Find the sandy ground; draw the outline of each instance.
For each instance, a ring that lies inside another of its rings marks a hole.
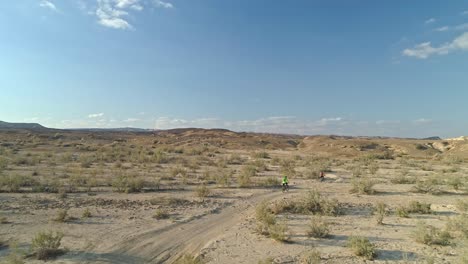
[[[323,263],[366,263],[363,259],[356,257],[345,246],[347,238],[352,235],[365,235],[376,245],[379,253],[375,263],[399,262],[404,263],[416,263],[429,254],[437,259],[436,263],[450,263],[455,252],[452,247],[433,247],[415,243],[409,236],[419,219],[437,227],[442,227],[447,217],[455,214],[454,204],[459,195],[436,196],[416,194],[408,192],[410,185],[378,184],[375,188],[379,194],[369,196],[349,194],[349,176],[338,172],[327,175],[326,181],[300,180],[293,181],[291,190],[286,194],[277,189],[217,189],[212,197],[202,202],[189,191],[133,194],[100,193],[94,196],[83,194],[71,194],[64,200],[52,194],[0,194],[1,213],[14,221],[0,225],[0,235],[19,242],[20,248],[28,249],[32,235],[42,230],[60,230],[64,233],[63,246],[67,249],[67,253],[57,258],[53,263],[171,263],[183,254],[201,255],[209,263],[256,263],[270,256],[277,263],[300,263],[300,256],[313,248],[320,250]],[[313,239],[306,236],[307,225],[310,215],[280,215],[282,219],[286,220],[290,229],[291,243],[280,243],[255,233],[254,206],[263,200],[293,199],[311,189],[316,189],[329,198],[335,198],[344,205],[344,215],[325,218],[331,222],[331,237],[324,239]],[[372,204],[382,201],[394,207],[400,204],[406,204],[410,199],[432,203],[433,215],[415,215],[410,218],[386,217],[383,225],[377,225],[372,214]],[[69,214],[75,218],[65,223],[58,223],[51,220],[59,208],[69,208]],[[166,206],[157,203],[158,199],[171,196],[187,200],[186,204]],[[167,207],[172,218],[158,221],[152,217],[157,208]],[[79,218],[87,207],[94,216],[86,219]],[[0,256],[6,256],[8,249],[0,250]],[[28,258],[27,263],[43,263]]]

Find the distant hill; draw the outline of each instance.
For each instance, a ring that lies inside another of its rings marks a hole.
[[[124,127],[122,128],[84,128],[68,129],[65,130],[69,130],[79,131],[96,132],[103,132],[107,131],[112,132],[152,132],[156,130],[150,129],[137,128],[129,127]]]
[[[443,139],[437,136],[433,136],[433,137],[422,138],[422,140],[441,140]]]
[[[0,122],[0,129],[47,129],[47,128],[37,123],[12,123],[1,121]]]

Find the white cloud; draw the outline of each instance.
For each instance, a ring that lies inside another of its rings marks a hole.
[[[104,113],[96,113],[92,114],[90,114],[89,113],[88,118],[94,118],[103,117],[104,115]]]
[[[464,11],[460,14],[464,15],[468,15],[468,10]]]
[[[432,121],[431,119],[421,118],[413,121],[415,124],[422,124],[431,123]]]
[[[40,7],[47,8],[53,11],[58,12],[58,10],[56,6],[51,1],[45,0],[41,0],[39,4]]]
[[[125,122],[130,123],[140,121],[140,119],[136,118],[128,118],[122,121]]]
[[[376,124],[379,125],[390,125],[399,124],[402,122],[399,120],[380,120],[376,121]]]
[[[433,55],[445,55],[457,51],[468,51],[468,32],[466,32],[456,38],[452,41],[448,43],[444,43],[438,47],[431,46],[431,42],[427,42],[419,44],[415,46],[411,49],[406,49],[403,51],[403,55],[411,57],[415,57],[419,59],[425,59]]]
[[[434,30],[437,31],[441,32],[448,31],[463,31],[468,30],[468,23],[464,23],[456,26],[445,26],[437,28]]]
[[[436,22],[436,19],[435,18],[431,18],[427,20],[426,19],[425,24],[430,24]]]
[[[109,0],[98,0],[98,7],[96,11],[96,15],[98,18],[98,23],[106,27],[117,29],[132,29],[133,27],[122,17],[128,15],[128,12],[119,8],[126,7],[128,1],[120,0],[116,0],[116,2]]]
[[[172,8],[174,7],[172,3],[171,5],[171,3],[160,0],[154,0],[154,3],[156,7],[168,8]]]
[[[448,26],[445,26],[437,28],[436,27],[435,31],[443,32],[444,31],[448,31],[450,28]]]

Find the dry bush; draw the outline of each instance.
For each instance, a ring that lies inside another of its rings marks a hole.
[[[308,229],[307,234],[309,237],[318,238],[324,238],[329,236],[329,224],[321,218],[315,216],[311,218]]]
[[[402,173],[402,174],[396,176],[389,181],[394,184],[413,184],[417,181],[416,180],[414,177],[406,176],[406,175]]]
[[[303,264],[320,264],[321,262],[321,256],[320,252],[315,249],[313,249],[303,254],[300,260],[300,263]]]
[[[403,206],[400,206],[396,208],[395,213],[397,215],[400,217],[404,218],[408,218],[409,217],[409,213],[407,208]]]
[[[262,151],[260,152],[255,152],[252,154],[252,158],[257,159],[270,159],[270,156],[268,152]]]
[[[272,264],[274,263],[274,259],[271,257],[267,257],[267,258],[263,260],[259,260],[257,264]]]
[[[227,164],[234,165],[239,165],[243,164],[245,160],[242,158],[240,154],[234,153],[227,158]]]
[[[381,225],[383,224],[383,220],[384,218],[387,214],[387,209],[386,211],[387,206],[385,203],[381,202],[380,202],[374,207],[373,212],[376,217],[377,224]]]
[[[358,179],[353,179],[352,184],[352,188],[350,191],[351,193],[364,194],[374,194],[375,192],[376,191],[372,188],[375,184],[376,183],[372,180],[368,178],[356,178]]]
[[[62,210],[57,211],[57,213],[53,221],[58,222],[62,222],[60,223],[66,222],[70,219],[68,214],[68,210],[64,209],[60,209]]]
[[[224,187],[229,185],[230,180],[234,174],[234,171],[230,169],[218,168],[216,172],[213,176],[213,180],[220,186],[224,186]]]
[[[32,239],[31,248],[32,252],[34,252],[35,257],[40,260],[46,260],[52,258],[56,256],[62,252],[59,248],[61,244],[61,241],[63,237],[63,233],[59,232],[55,232],[49,231],[51,232],[40,232]]]
[[[92,215],[90,210],[88,209],[90,208],[86,208],[84,212],[83,210],[82,217],[83,218],[90,218]]]
[[[289,240],[288,231],[288,227],[286,223],[287,222],[281,221],[269,226],[269,231],[268,229],[269,237],[270,237],[277,241],[281,242],[285,242]]]
[[[195,191],[198,198],[202,199],[202,201],[206,198],[210,196],[211,192],[211,190],[205,185],[200,185],[202,186],[198,186]]]
[[[282,175],[286,175],[290,177],[296,175],[295,165],[295,161],[291,159],[289,160],[282,160],[280,163],[280,172]]]
[[[153,216],[153,218],[160,220],[161,219],[165,219],[169,218],[170,215],[169,214],[167,210],[163,209],[160,209],[156,210]]]
[[[120,175],[115,179],[113,180],[112,185],[113,189],[117,192],[121,192],[130,193],[141,192],[143,188],[145,183],[144,182],[141,178],[137,177],[131,177],[124,175]]]
[[[465,181],[463,181],[461,176],[457,176],[453,175],[447,179],[447,185],[451,186],[453,189],[458,191],[459,190],[464,187],[465,183]]]
[[[468,239],[468,216],[467,214],[463,214],[449,219],[447,223],[447,229],[455,233],[459,236],[463,238]]]
[[[276,224],[276,218],[274,214],[273,215],[266,201],[262,201],[264,202],[259,203],[256,208],[255,211],[255,215],[257,222],[257,231],[261,234],[268,235],[269,233],[269,227]]]
[[[307,214],[316,214],[332,216],[336,216],[341,214],[341,209],[339,204],[336,199],[328,199],[323,197],[319,192],[315,190],[311,190],[298,200],[283,200],[274,204],[271,210],[276,214],[280,214],[285,212]]]
[[[9,223],[7,218],[4,216],[0,216],[0,224],[5,224]]]
[[[409,213],[427,214],[431,214],[432,213],[431,208],[431,204],[426,203],[422,202],[415,201],[411,201],[407,209]]]
[[[251,185],[252,181],[252,179],[251,178],[255,176],[257,172],[257,168],[255,166],[249,165],[247,165],[242,168],[241,172],[238,176],[238,181],[239,187],[248,187]]]
[[[426,181],[420,181],[416,182],[416,184],[411,190],[412,192],[419,193],[426,193],[433,194],[435,195],[440,194],[443,192],[440,186],[438,186],[433,182],[435,181],[428,180]]]
[[[428,245],[441,245],[445,246],[450,244],[451,236],[449,232],[445,230],[441,230],[427,224],[422,221],[417,223],[416,230],[413,231],[412,236],[416,242]]]
[[[459,212],[464,213],[468,213],[468,200],[464,201],[460,199],[458,201],[457,199],[456,207]]]
[[[374,162],[375,163],[371,163],[368,167],[369,172],[371,175],[375,175],[378,171],[379,170],[379,166],[378,164]]]
[[[350,236],[347,241],[347,247],[350,247],[355,255],[363,257],[369,260],[373,260],[376,255],[376,252],[375,247],[369,240],[369,239],[364,237],[358,236]]]
[[[281,184],[281,180],[276,177],[272,176],[270,177],[264,178],[263,180],[257,183],[258,186],[265,187],[279,187]]]
[[[174,167],[171,167],[170,171],[170,175],[173,177],[179,176],[184,177],[186,177],[187,173],[187,170],[185,168],[178,166]]]

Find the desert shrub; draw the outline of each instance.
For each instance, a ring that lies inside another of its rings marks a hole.
[[[363,171],[361,167],[359,166],[355,166],[351,168],[352,176],[356,178],[361,176],[363,175]]]
[[[270,157],[269,153],[264,151],[260,151],[262,152],[254,152],[252,155],[253,158],[256,159],[269,159]]]
[[[451,164],[460,164],[464,162],[464,159],[462,157],[456,156],[448,156],[446,157],[445,157],[444,161],[446,162],[444,163]]]
[[[161,150],[162,149],[157,149],[154,153],[152,157],[153,162],[160,164],[167,163],[169,160],[166,153]]]
[[[10,251],[10,253],[5,257],[5,261],[0,263],[5,264],[23,264],[27,263],[25,261],[24,253],[16,249],[17,250]]]
[[[153,216],[153,218],[160,220],[161,219],[165,219],[169,218],[170,215],[169,214],[167,210],[163,209],[160,209],[156,210]]]
[[[383,220],[386,214],[387,214],[387,209],[386,211],[387,206],[385,203],[381,202],[377,203],[373,210],[373,212],[376,217],[377,224],[381,225],[383,224]]]
[[[49,231],[51,232],[38,232],[32,240],[31,249],[37,259],[42,260],[46,260],[56,256],[62,251],[59,248],[63,237],[63,233],[59,232],[55,232]]]
[[[173,166],[170,170],[170,175],[173,177],[179,176],[186,177],[187,174],[187,170],[185,168],[178,166],[174,167]]]
[[[320,238],[324,238],[328,236],[329,236],[329,224],[321,218],[315,216],[311,218],[308,229],[307,234],[309,237]]]
[[[296,175],[295,165],[295,161],[293,160],[282,160],[280,163],[280,172],[282,175],[286,175],[290,177]]]
[[[281,221],[269,226],[268,232],[270,237],[277,241],[281,242],[285,242],[289,240],[288,232],[288,228],[286,222],[282,221]]]
[[[395,213],[397,215],[400,217],[404,218],[408,218],[409,217],[409,213],[407,208],[403,206],[400,206],[396,208]]]
[[[69,220],[68,210],[64,209],[60,209],[62,210],[57,211],[57,213],[54,219],[53,220],[57,222],[65,222]]]
[[[341,214],[341,209],[339,204],[336,199],[328,199],[322,196],[317,190],[311,190],[298,200],[282,200],[273,204],[272,208],[272,212],[276,214],[280,214],[284,212],[296,213],[309,214],[318,214],[332,216],[336,216]]]
[[[8,166],[9,161],[5,158],[1,156],[0,157],[0,174],[9,167]]]
[[[300,260],[301,262],[299,263],[304,264],[320,264],[321,262],[321,256],[320,252],[315,249],[313,249],[303,254]]]
[[[466,201],[464,201],[460,199],[458,201],[457,199],[456,206],[457,210],[461,212],[462,213],[468,213],[468,200]]]
[[[202,264],[206,263],[199,257],[196,257],[192,255],[186,254],[174,262],[172,263],[175,264]]]
[[[83,212],[82,214],[82,218],[90,218],[92,215],[90,210],[88,209],[90,208],[86,208]]]
[[[467,239],[468,237],[468,215],[464,214],[463,215],[459,215],[450,219],[447,223],[447,229],[457,234],[461,237]]]
[[[416,182],[415,178],[407,176],[404,176],[406,175],[402,173],[402,174],[396,176],[390,180],[392,183],[397,184],[414,184]]]
[[[202,186],[198,186],[195,191],[197,197],[203,200],[211,194],[211,190],[206,186],[204,185],[200,185]]]
[[[257,221],[257,231],[262,234],[267,235],[269,234],[269,227],[276,224],[276,218],[272,213],[266,201],[264,201],[257,205],[257,206],[255,210],[255,217]]]
[[[229,182],[234,173],[234,171],[230,169],[218,168],[216,172],[213,176],[213,180],[220,186],[228,186],[229,184]]]
[[[353,179],[352,184],[352,188],[350,191],[351,193],[364,194],[374,194],[375,192],[375,190],[373,188],[375,182],[368,178],[356,178],[358,179]]]
[[[407,209],[409,213],[428,214],[432,213],[431,212],[431,204],[415,201],[411,201]]]
[[[264,179],[260,182],[258,184],[259,186],[268,187],[276,187],[280,186],[281,182],[277,177],[272,176]]]
[[[268,169],[267,163],[262,159],[257,159],[253,161],[249,164],[255,167],[257,172],[261,172],[269,170]]]
[[[447,184],[453,188],[454,190],[458,190],[462,187],[464,186],[464,182],[463,182],[461,177],[459,176],[452,176],[447,179]]]
[[[4,224],[9,223],[7,218],[4,216],[0,216],[0,224]]]
[[[434,227],[426,224],[422,221],[417,223],[416,230],[413,231],[412,236],[416,242],[428,245],[450,245],[451,236],[449,232],[445,230],[441,230]]]
[[[347,247],[350,247],[355,255],[363,257],[367,259],[372,260],[376,256],[376,252],[375,247],[369,240],[369,239],[364,237],[358,236],[350,236],[348,239],[347,243]]]
[[[434,181],[428,180],[424,181],[417,181],[415,186],[411,189],[412,192],[419,193],[439,194],[443,193],[442,192],[442,188],[441,190],[440,186],[437,186]]]
[[[82,168],[90,168],[95,160],[95,157],[90,155],[81,155],[79,159],[80,164]]]
[[[259,260],[257,264],[272,264],[274,263],[274,259],[271,257],[267,257],[267,258],[263,260]]]
[[[243,167],[241,172],[238,177],[238,181],[239,187],[247,187],[251,185],[251,178],[255,176],[257,172],[257,168],[255,166],[249,165],[247,165]]]
[[[113,180],[112,185],[114,191],[119,192],[132,193],[137,192],[141,192],[144,186],[144,182],[141,178],[137,177],[129,177],[125,175],[120,175],[115,179]]]
[[[377,163],[371,163],[368,167],[369,172],[371,175],[375,175],[379,169],[379,167]]]
[[[244,159],[239,154],[235,153],[229,156],[227,160],[227,164],[234,165],[240,165],[244,163]]]

